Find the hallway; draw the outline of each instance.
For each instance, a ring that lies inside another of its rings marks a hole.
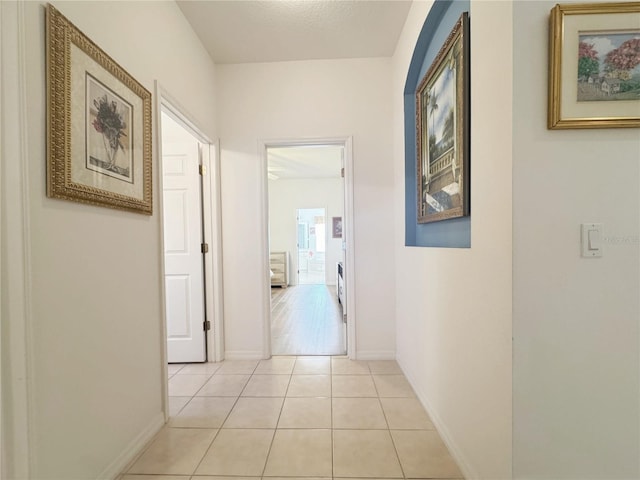
[[[461,474],[395,361],[352,361],[342,357],[276,357],[263,361],[230,361],[214,364],[169,365],[169,387],[171,419],[150,445],[121,476],[119,480],[211,480],[216,476],[231,476],[252,478],[283,477],[348,478],[462,478]]]

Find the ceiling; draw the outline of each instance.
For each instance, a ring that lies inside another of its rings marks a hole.
[[[180,0],[178,5],[216,64],[272,62],[323,59],[386,57],[392,56],[412,1],[398,0],[235,0],[191,1]]]
[[[410,0],[221,0],[196,1],[178,0],[178,5],[216,64],[253,63],[326,59],[388,57],[392,56],[411,4]],[[268,148],[268,168],[270,179],[317,178],[340,178],[343,146],[325,146],[273,147]]]
[[[280,147],[268,147],[267,152],[269,180],[315,178],[340,178],[342,164],[343,146],[331,145],[325,146],[316,145],[312,146]]]

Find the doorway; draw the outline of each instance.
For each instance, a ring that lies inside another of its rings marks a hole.
[[[160,85],[156,82],[156,120],[158,125],[157,146],[160,161],[159,176],[162,251],[163,297],[164,309],[163,336],[166,340],[163,351],[163,363],[183,363],[221,361],[224,355],[223,340],[222,255],[220,198],[220,170],[217,147],[197,126]]]
[[[297,271],[298,281],[298,285],[326,285],[326,227],[325,208],[305,208],[303,209],[298,209],[296,214],[297,220],[297,249],[298,267]]]
[[[202,184],[200,174],[202,145],[195,136],[163,109],[161,114],[162,132],[163,226],[165,278],[165,295],[167,330],[167,357],[169,363],[203,362],[207,360],[205,301],[205,281],[204,272]]]
[[[269,312],[269,333],[271,353],[275,355],[344,355],[347,351],[346,302],[340,303],[338,293],[338,264],[345,265],[345,244],[341,237],[332,236],[329,226],[333,218],[342,220],[345,215],[345,181],[342,175],[345,152],[345,143],[323,143],[266,146],[267,173],[269,267],[271,282]]]

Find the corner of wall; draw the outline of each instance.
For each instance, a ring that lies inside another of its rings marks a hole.
[[[165,423],[165,417],[164,412],[160,412],[149,422],[148,426],[141,431],[102,472],[95,478],[102,479],[114,479],[121,473],[127,470],[139,456],[144,449],[161,429]]]
[[[471,466],[470,460],[466,456],[464,451],[456,441],[454,436],[445,422],[429,402],[428,396],[423,388],[417,388],[420,383],[417,379],[406,366],[406,362],[402,357],[398,357],[397,361],[405,376],[414,389],[418,398],[424,408],[450,453],[456,462],[465,479],[477,479],[482,478]]]

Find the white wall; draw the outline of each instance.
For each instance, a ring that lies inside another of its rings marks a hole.
[[[556,1],[514,2],[514,50],[524,54],[514,56],[514,117],[513,198],[514,220],[514,473],[516,478],[639,479],[639,348],[640,288],[639,205],[640,137],[638,129],[546,130],[548,14]],[[605,241],[603,258],[586,260],[580,257],[580,223],[603,222]]]
[[[265,333],[262,327],[268,308],[260,299],[269,288],[261,259],[267,248],[259,240],[263,200],[261,195],[262,179],[259,140],[285,140],[353,136],[355,232],[355,304],[357,319],[357,349],[360,356],[393,356],[395,349],[393,273],[394,258],[392,226],[393,220],[393,166],[391,160],[391,143],[390,62],[388,58],[229,65],[217,66],[218,120],[221,147],[225,301],[225,339],[227,356],[262,356]]]
[[[344,201],[343,182],[342,178],[317,178],[313,179],[281,179],[269,181],[269,203],[270,247],[271,251],[288,251],[290,256],[289,285],[297,285],[297,228],[296,213],[298,209],[307,208],[325,208],[326,223],[325,282],[329,285],[336,285],[337,278],[336,263],[343,260],[342,239],[332,239],[332,217],[343,217],[343,207]]]
[[[85,479],[114,475],[135,452],[141,441],[163,423],[162,386],[164,371],[161,362],[161,330],[160,213],[158,209],[158,167],[154,160],[154,213],[152,217],[47,198],[45,194],[45,64],[44,11],[43,2],[26,2],[28,151],[30,182],[30,217],[32,276],[31,308],[33,336],[30,340],[32,399],[32,479]],[[55,2],[60,11],[153,93],[155,78],[182,104],[208,135],[215,138],[214,66],[176,5],[171,2]]]
[[[403,92],[410,59],[419,33],[430,7],[431,2],[415,2],[412,7],[393,59],[393,123],[395,183],[396,309],[398,361],[429,412],[467,478],[503,479],[511,476],[511,257],[512,253],[511,224],[511,177],[512,55],[511,4],[507,2],[479,1],[471,4],[471,76],[472,80],[471,121],[471,249],[418,248],[404,246],[404,181]]]

